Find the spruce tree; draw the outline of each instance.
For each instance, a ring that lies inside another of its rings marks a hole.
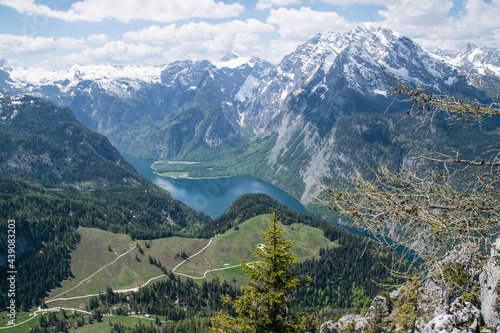
[[[257,247],[254,251],[261,260],[248,264],[241,261],[241,265],[250,279],[246,286],[242,286],[243,295],[234,301],[229,296],[222,296],[224,302],[235,307],[236,317],[232,317],[226,312],[222,312],[211,320],[212,326],[209,332],[316,332],[315,319],[311,316],[293,314],[289,307],[293,301],[293,296],[297,290],[312,279],[308,277],[302,279],[298,277],[294,267],[296,257],[291,251],[292,245],[291,241],[283,239],[283,231],[274,212],[269,229],[260,235],[265,246]]]

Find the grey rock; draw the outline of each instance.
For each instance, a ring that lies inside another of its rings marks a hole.
[[[491,254],[479,278],[480,288],[480,295],[481,309],[486,325],[492,327],[496,325],[500,326],[500,320],[499,322],[500,314],[499,312],[500,308],[500,297],[499,293],[500,283],[500,265],[499,261],[500,249],[500,238],[495,242],[495,247],[491,250]]]
[[[330,321],[323,323],[320,328],[320,333],[338,333],[347,331],[360,332],[364,331],[368,326],[368,322],[367,318],[359,315],[347,315],[342,317],[338,322],[334,323]]]
[[[464,302],[458,298],[451,306],[449,310],[449,313],[441,314],[433,318],[424,328],[424,333],[458,333],[462,332],[466,333],[474,333],[478,331],[480,326],[481,313],[476,307],[469,302]]]
[[[391,304],[385,297],[381,296],[376,296],[373,301],[365,316],[357,315],[348,315],[341,318],[338,322],[334,323],[331,321],[326,322],[321,325],[320,330],[321,333],[330,333],[350,331],[357,332],[361,332],[365,330],[370,326],[370,322],[377,312],[381,312],[387,316],[388,316],[391,310]]]

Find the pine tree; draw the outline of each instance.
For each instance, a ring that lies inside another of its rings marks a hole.
[[[265,247],[257,247],[254,251],[261,260],[248,264],[241,261],[241,265],[250,279],[246,286],[242,286],[243,295],[234,301],[229,296],[222,296],[224,303],[235,306],[237,317],[232,317],[226,312],[222,312],[212,320],[211,332],[316,332],[314,317],[306,315],[301,316],[291,313],[290,308],[295,292],[312,279],[308,277],[302,279],[298,278],[294,265],[296,257],[291,251],[292,245],[291,241],[282,239],[284,233],[279,224],[278,218],[274,212],[271,220],[272,224],[267,231],[261,234]]]

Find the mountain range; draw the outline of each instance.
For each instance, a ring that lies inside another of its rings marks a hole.
[[[192,221],[201,222],[198,229],[211,219],[206,215],[196,211],[173,199],[168,193],[137,173],[132,165],[128,163],[106,137],[90,130],[79,122],[69,108],[57,108],[51,103],[34,97],[0,97],[0,140],[3,149],[0,155],[0,179],[5,200],[15,200],[16,196],[46,195],[58,197],[43,207],[48,208],[53,202],[62,201],[61,206],[65,212],[60,214],[78,215],[74,210],[88,216],[86,222],[91,226],[109,230],[114,229],[127,232],[136,229],[141,233],[156,232],[160,230],[167,233],[177,232],[187,228],[192,228]],[[2,211],[6,219],[10,214],[23,220],[23,208],[18,212],[12,211],[19,202],[14,205],[6,205]],[[36,219],[50,218],[58,209],[53,208],[36,216]],[[113,217],[104,217],[103,210]],[[71,206],[71,201],[75,201],[75,206]],[[81,205],[86,209],[75,208]]]
[[[193,281],[175,280],[174,271],[187,255],[179,244],[201,241],[219,243],[222,256],[212,260],[225,267],[229,252],[238,246],[248,249],[248,230],[257,231],[254,224],[266,219],[265,215],[277,209],[284,224],[297,235],[296,248],[308,247],[309,258],[297,265],[300,274],[314,276],[314,281],[297,297],[298,305],[333,320],[328,308],[366,307],[381,285],[398,283],[384,268],[399,260],[395,253],[366,242],[333,224],[291,210],[262,194],[243,195],[216,221],[171,198],[167,193],[137,173],[118,151],[159,160],[154,166],[157,173],[186,171],[191,176],[243,175],[257,177],[281,187],[302,201],[310,211],[322,216],[326,213],[313,204],[323,186],[354,176],[357,171],[368,176],[378,164],[393,170],[412,166],[411,155],[461,151],[462,156],[475,156],[498,139],[500,125],[496,119],[486,119],[480,131],[464,122],[452,125],[445,115],[439,114],[424,128],[419,117],[407,117],[408,102],[400,103],[391,93],[392,81],[383,73],[385,69],[410,86],[420,85],[437,94],[458,94],[483,102],[496,98],[495,82],[500,75],[499,51],[468,44],[463,50],[427,52],[411,40],[390,30],[359,28],[344,34],[326,32],[315,36],[275,65],[257,58],[243,58],[232,52],[218,62],[181,60],[162,66],[149,67],[100,65],[79,66],[58,71],[12,67],[0,60],[0,208],[4,220],[16,220],[17,307],[24,312],[48,300],[47,293],[58,294],[72,282],[71,292],[106,267],[100,256],[115,260],[130,252],[130,257],[113,272],[106,270],[101,287],[93,285],[92,293],[100,296],[89,300],[89,310],[145,312],[164,316],[164,320],[178,320],[191,311],[199,319],[199,305],[206,304],[205,320],[218,310],[215,300],[194,300],[193,295],[209,286],[206,280],[197,290]],[[126,288],[144,284],[151,276],[134,275],[129,272],[168,273],[163,282],[179,281],[177,289],[154,284],[115,300],[111,281],[126,281]],[[325,247],[304,245],[299,229],[314,230],[310,239],[322,234],[332,245]],[[0,290],[8,290],[7,269],[0,274]],[[0,238],[0,253],[7,257],[7,237]],[[195,161],[204,163],[164,163],[160,160]],[[155,308],[165,297],[168,288],[170,303]],[[4,291],[0,300],[2,308],[10,301]],[[7,234],[7,224],[0,225],[0,234]],[[499,286],[493,279],[483,289]],[[90,247],[101,255],[88,257]],[[494,301],[491,306],[494,319],[498,317]],[[241,276],[229,275],[235,284]],[[77,298],[90,297],[79,290]],[[208,258],[199,259],[212,268]],[[84,238],[85,232],[99,237]],[[201,253],[199,246],[189,252]]]
[[[487,101],[493,94],[487,87],[500,73],[500,51],[469,44],[459,51],[439,50],[434,54],[426,51],[413,41],[390,30],[379,28],[358,28],[346,33],[324,32],[313,37],[275,65],[255,57],[243,58],[232,52],[218,62],[183,60],[175,61],[164,66],[136,67],[120,67],[109,65],[75,66],[71,69],[52,72],[25,68],[12,68],[4,61],[0,62],[0,94],[29,94],[72,109],[79,120],[92,129],[104,135],[121,151],[136,156],[164,160],[205,161],[204,167],[193,165],[189,175],[241,175],[257,177],[283,188],[307,205],[320,193],[320,184],[330,183],[333,174],[342,178],[353,176],[354,171],[382,162],[394,169],[408,162],[406,158],[419,151],[434,149],[437,144],[457,148],[456,137],[465,137],[463,133],[449,133],[444,119],[438,120],[432,133],[411,133],[416,120],[400,121],[408,105],[403,103],[392,104],[391,82],[383,73],[383,68],[410,85],[419,84],[434,93],[461,93],[472,99]]]

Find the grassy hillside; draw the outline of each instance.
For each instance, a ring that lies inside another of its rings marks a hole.
[[[241,197],[218,219],[209,224],[201,234],[204,238],[192,238],[172,237],[150,240],[133,240],[130,236],[97,229],[80,227],[77,231],[79,241],[70,253],[71,275],[45,297],[47,307],[61,306],[91,311],[82,318],[69,318],[66,322],[85,321],[80,330],[104,329],[105,324],[95,322],[89,326],[90,317],[98,318],[100,314],[122,315],[126,313],[159,315],[171,327],[177,327],[179,332],[191,332],[196,325],[206,331],[209,318],[224,307],[219,296],[225,293],[237,298],[239,286],[246,282],[246,277],[240,267],[239,260],[250,262],[256,258],[252,250],[262,241],[259,234],[269,226],[269,212],[275,209],[283,224],[284,238],[292,240],[294,246],[292,250],[297,256],[297,271],[300,276],[309,275],[314,279],[308,286],[297,293],[295,306],[301,310],[324,314],[333,313],[330,309],[364,307],[381,288],[377,283],[393,283],[385,267],[391,265],[393,254],[372,243],[363,244],[361,239],[338,227],[307,215],[295,212],[264,195],[250,194]],[[116,291],[143,286],[136,292],[120,293]],[[135,320],[126,323],[119,320],[117,325],[134,326]],[[105,322],[109,319],[113,323],[115,317],[102,317]],[[64,320],[60,319],[52,325],[61,325]]]
[[[134,288],[144,285],[148,280],[163,275],[162,270],[156,265],[150,263],[149,257],[153,258],[169,272],[184,261],[183,256],[192,256],[205,247],[210,240],[202,239],[173,237],[148,241],[142,240],[133,241],[128,235],[111,233],[103,230],[88,228],[79,228],[80,241],[71,253],[71,277],[61,283],[60,287],[51,290],[45,300],[50,307],[59,306],[73,307],[85,309],[89,298],[51,301],[57,299],[99,294],[110,287],[114,290],[120,290]],[[240,224],[238,230],[232,229],[214,238],[209,247],[198,255],[187,261],[176,269],[175,273],[182,276],[187,275],[209,281],[215,278],[238,285],[244,280],[244,273],[239,266],[240,259],[246,262],[252,261],[255,257],[253,250],[261,240],[259,234],[269,227],[269,215],[259,215]],[[299,262],[317,256],[321,247],[334,247],[335,243],[324,237],[322,230],[301,224],[284,225],[285,238],[292,240],[294,246],[293,251],[297,256]],[[205,273],[214,269],[224,269],[220,271]],[[229,270],[227,265],[236,267]]]
[[[174,237],[149,241],[140,240],[134,241],[126,234],[117,234],[93,228],[79,228],[80,241],[70,255],[72,276],[61,283],[60,287],[51,290],[45,300],[50,307],[59,306],[73,307],[84,309],[88,304],[89,298],[51,302],[50,300],[56,298],[69,298],[77,296],[94,295],[105,291],[108,286],[116,290],[135,288],[145,284],[149,279],[163,275],[162,270],[149,262],[149,256],[161,261],[163,265],[171,269],[183,260],[180,256],[181,250],[193,251],[205,245],[208,241],[195,239]]]
[[[230,269],[211,272],[206,275],[207,279],[216,278],[230,282],[240,282],[244,275],[239,266],[240,260],[247,262],[253,261],[256,257],[253,252],[257,244],[261,243],[260,233],[266,230],[270,226],[269,214],[254,217],[238,225],[237,231],[233,228],[214,238],[210,246],[204,253],[199,255],[180,267],[176,272],[196,277],[202,277],[202,273],[206,271],[228,267],[237,266],[237,267]],[[298,262],[317,256],[321,247],[334,247],[335,243],[327,239],[322,230],[298,223],[300,224],[283,225],[284,238],[291,240],[294,245],[292,252],[296,254]]]

